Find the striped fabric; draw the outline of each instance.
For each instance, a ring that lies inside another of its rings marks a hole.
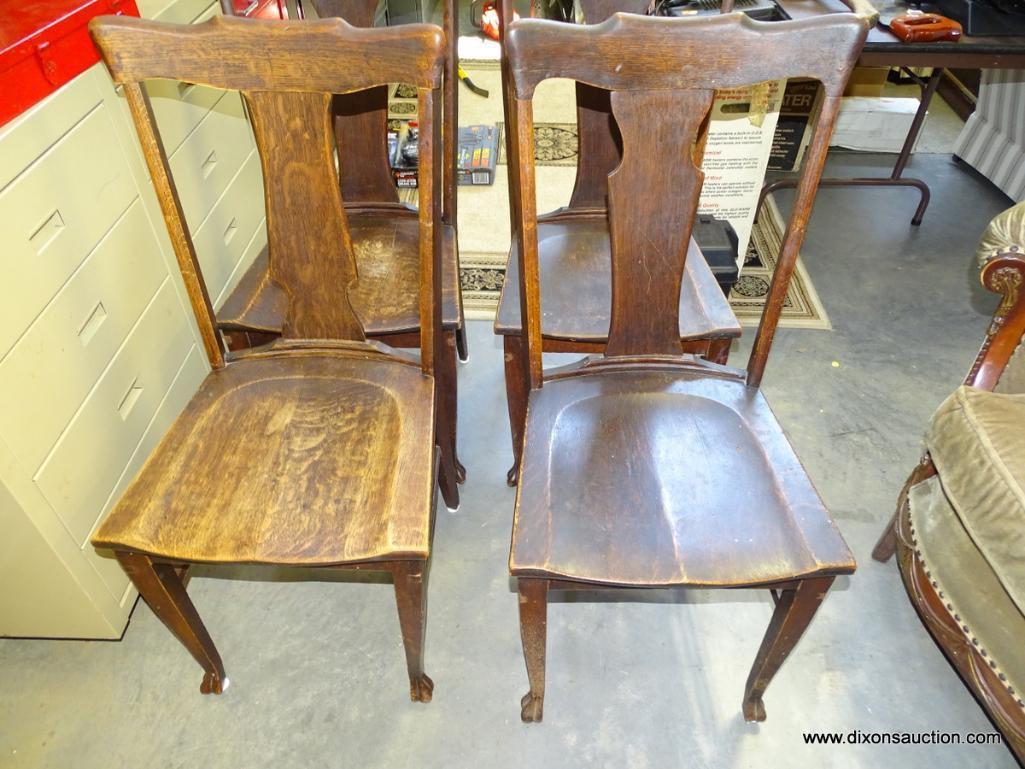
[[[985,176],[1015,201],[1025,200],[1025,70],[990,70],[983,71],[977,109],[967,122],[955,144],[954,153]]]

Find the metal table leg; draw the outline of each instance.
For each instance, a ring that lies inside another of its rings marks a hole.
[[[942,68],[934,68],[932,73],[927,79],[922,79],[906,68],[902,68],[908,76],[912,78],[921,89],[921,101],[889,178],[872,177],[854,178],[822,178],[818,184],[822,187],[855,186],[886,187],[899,186],[917,188],[920,192],[920,202],[910,223],[915,226],[920,225],[930,200],[930,191],[928,185],[919,179],[903,177],[903,172],[911,156],[914,145],[920,133],[931,101],[936,91],[942,72]],[[760,194],[756,210],[756,218],[767,195],[784,188],[796,188],[800,177],[789,177],[764,185]]]

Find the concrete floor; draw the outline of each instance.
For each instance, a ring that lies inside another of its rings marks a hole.
[[[263,767],[630,767],[1015,767],[1005,747],[805,746],[802,731],[991,731],[991,725],[927,635],[907,601],[894,566],[874,563],[868,554],[920,449],[920,436],[933,409],[963,376],[981,341],[995,300],[979,286],[972,255],[978,234],[1007,200],[942,155],[914,158],[910,170],[933,184],[934,199],[921,229],[907,226],[916,200],[910,191],[822,190],[803,254],[834,325],[834,331],[780,330],[763,389],[859,561],[859,572],[839,582],[806,635],[766,693],[767,722],[745,724],[739,707],[745,678],[772,610],[766,591],[664,591],[628,603],[612,594],[575,594],[550,605],[548,692],[543,725],[520,724],[518,701],[527,688],[518,638],[517,601],[505,569],[514,492],[503,483],[510,458],[500,347],[486,322],[470,323],[471,362],[460,370],[461,454],[470,474],[459,513],[438,512],[431,589],[426,668],[437,684],[432,704],[410,704],[392,588],[386,583],[295,581],[267,572],[198,573],[189,588],[226,662],[233,685],[222,697],[199,695],[200,670],[142,603],[121,642],[0,641],[0,767]],[[844,153],[829,162],[833,172],[880,173],[889,159]],[[731,360],[742,366],[747,347],[743,344]]]

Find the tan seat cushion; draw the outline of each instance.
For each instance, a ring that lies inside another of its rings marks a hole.
[[[935,414],[926,441],[947,497],[977,547],[1020,611],[1025,611],[1025,395],[994,393],[962,385],[942,404]]]
[[[939,479],[934,477],[916,485],[908,492],[915,549],[949,612],[970,642],[974,638],[979,649],[1017,700],[1021,701],[1025,692],[1025,651],[1021,642],[1025,635],[1025,618],[1011,599],[985,557],[965,529],[960,518],[945,495]]]
[[[997,254],[1013,250],[1025,251],[1025,200],[997,215],[989,224],[981,237],[976,254],[980,266]]]

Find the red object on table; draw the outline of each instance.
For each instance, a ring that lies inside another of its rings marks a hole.
[[[135,0],[0,0],[0,127],[99,61],[100,57],[88,32],[88,22],[96,16],[113,14],[139,16]]]
[[[891,32],[903,41],[911,43],[922,42],[957,41],[962,37],[962,27],[960,23],[952,19],[933,13],[915,12],[898,16],[891,20],[889,27]]]

